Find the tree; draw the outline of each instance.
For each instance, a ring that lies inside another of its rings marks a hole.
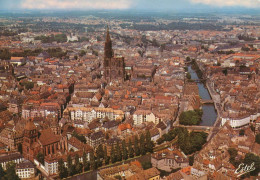
[[[66,34],[58,34],[54,36],[54,40],[58,42],[58,43],[63,42],[67,42],[67,38]]]
[[[154,144],[153,143],[151,139],[151,135],[149,130],[147,130],[146,133],[146,138],[145,136],[146,140],[146,147],[145,145],[146,149],[146,152],[148,152],[152,153],[153,151]]]
[[[103,162],[101,159],[97,159],[96,162],[96,166],[97,168],[102,166]]]
[[[20,179],[16,173],[15,170],[15,163],[12,162],[7,164],[7,168],[6,173],[3,179],[12,180],[19,180]]]
[[[152,165],[150,161],[143,161],[141,164],[143,169],[145,170],[153,167],[152,166]]]
[[[106,156],[105,159],[105,164],[108,165],[110,161],[110,157],[108,156]]]
[[[229,147],[228,152],[230,156],[229,160],[231,164],[235,166],[236,168],[239,163],[235,160],[235,159],[238,153],[238,151],[234,148],[230,148]]]
[[[34,87],[34,83],[32,82],[26,81],[24,81],[20,84],[23,86],[28,90],[33,88]]]
[[[138,156],[140,155],[140,150],[138,137],[136,136],[135,135],[134,146],[135,155]]]
[[[251,153],[247,153],[243,161],[243,163],[248,165],[250,166],[253,162],[254,164],[255,170],[250,172],[250,175],[253,176],[257,176],[260,171],[260,157]]]
[[[144,135],[142,132],[140,139],[140,152],[143,156],[144,154],[145,156],[146,152],[145,142],[146,144]]]
[[[138,50],[139,55],[142,57],[143,57],[144,52],[140,50]]]
[[[189,137],[190,142],[192,150],[194,151],[198,151],[202,149],[203,144],[207,143],[206,142],[207,137],[207,133],[203,132],[193,132],[195,131],[192,132],[188,135]]]
[[[228,73],[228,71],[229,70],[225,69],[223,71],[222,69],[223,75],[224,73],[226,77]]]
[[[92,170],[93,168],[93,170],[97,168],[97,165],[95,159],[94,152],[91,152],[90,155],[90,166]]]
[[[55,57],[61,58],[66,56],[67,55],[67,51],[65,52],[59,47],[57,48],[48,48],[47,51],[50,55],[50,56]]]
[[[114,145],[112,144],[110,156],[111,156],[111,162],[114,163],[118,160],[117,159],[114,148]]]
[[[165,140],[163,136],[156,141],[158,145],[162,144]]]
[[[105,159],[108,155],[107,154],[107,148],[108,147],[104,146],[104,157]]]
[[[76,138],[81,141],[81,142],[86,143],[86,139],[85,136],[81,135],[77,133],[76,132],[75,130],[72,134],[72,136]]]
[[[114,176],[115,179],[122,180],[122,177],[119,175]]]
[[[108,164],[109,164],[110,157],[107,155],[107,148],[108,147],[104,146],[104,157],[106,166]]]
[[[184,134],[185,130],[182,129],[184,128],[178,128],[177,131],[177,135],[178,133],[177,137],[178,135],[177,143],[180,147],[180,144],[184,142]]]
[[[83,158],[82,156],[83,160],[83,167],[84,171],[86,171],[90,169],[89,165],[90,167],[88,160],[87,162],[87,157],[86,152],[83,152]]]
[[[116,154],[117,158],[116,156],[117,161],[122,161],[122,152],[121,148],[119,144],[119,142],[117,142],[116,149]]]
[[[152,46],[157,47],[159,47],[160,46],[156,39],[154,38],[152,41]]]
[[[145,35],[144,34],[141,38],[142,43],[143,41],[144,46],[147,46],[148,40],[147,40]]]
[[[189,165],[192,166],[193,166],[194,160],[194,155],[190,156],[189,157]]]
[[[36,157],[37,161],[38,161],[42,164],[44,165],[44,155],[40,152],[39,152]]]
[[[105,135],[106,140],[110,139],[109,138],[109,134],[107,132]]]
[[[102,38],[99,36],[97,36],[97,41],[102,41]]]
[[[244,128],[243,130],[242,128],[239,132],[239,136],[244,136],[245,132]]]
[[[58,163],[58,167],[59,177],[62,179],[67,177],[68,176],[68,172],[66,167],[65,167],[63,159],[61,159],[63,158],[59,159]]]
[[[19,143],[18,146],[18,151],[22,154],[23,153],[22,148],[22,143]]]
[[[83,166],[79,161],[79,156],[80,155],[76,154],[75,159],[75,165],[74,163],[75,167],[76,173],[77,174],[82,172],[82,168]]]
[[[98,167],[101,166],[102,166],[103,159],[104,157],[104,153],[103,146],[104,145],[100,144],[97,149],[96,152],[97,158],[97,162],[96,162]]]
[[[98,51],[94,50],[92,50],[92,54],[95,54],[93,55],[98,56]]]
[[[123,159],[126,160],[128,159],[128,152],[126,147],[126,143],[124,139],[122,142],[122,147]]]
[[[67,163],[68,169],[71,169],[72,163],[71,155],[68,155],[67,158]]]
[[[81,42],[85,42],[83,41],[88,42],[89,42],[89,38],[85,37],[83,37],[79,38],[80,43]]]
[[[254,125],[250,125],[250,128],[254,133],[255,129]]]
[[[191,79],[191,74],[188,72],[186,75],[186,77],[187,79]]]
[[[250,48],[248,47],[242,47],[241,50],[244,51],[250,51]]]
[[[193,132],[189,133],[186,128],[180,127],[170,130],[167,134],[165,134],[160,138],[157,141],[158,144],[160,144],[165,141],[171,141],[177,137],[177,144],[180,148],[185,154],[190,154],[197,151],[201,150],[202,147],[206,142],[208,134],[204,132]]]
[[[0,59],[4,60],[8,60],[11,59],[11,55],[12,56],[9,50],[7,49],[1,49],[0,52]]]
[[[86,52],[83,50],[81,50],[79,54],[80,57],[84,56],[85,54],[86,56]]]
[[[185,131],[180,131],[179,135],[178,133],[178,138],[177,142],[180,148],[185,154],[189,154],[190,152],[189,136],[189,133]]]
[[[132,158],[134,157],[134,149],[133,149],[131,140],[130,138],[128,145],[128,149],[129,157]]]
[[[68,171],[68,175],[71,176],[75,174],[76,174],[76,170],[74,165],[72,164],[72,160],[71,155],[68,155],[67,160]]]
[[[166,44],[161,44],[160,48],[160,52],[163,52],[165,49],[166,48]]]
[[[206,143],[207,135],[207,133],[203,132],[193,132],[189,133],[186,128],[176,128],[176,130],[174,131],[178,136],[177,144],[185,154],[190,154],[197,151],[201,150],[202,146]]]
[[[255,142],[259,144],[260,144],[260,133],[258,133],[255,138]]]
[[[0,166],[0,179],[2,179],[5,175],[5,171],[3,169],[1,163]]]
[[[189,110],[191,111],[186,111],[181,113],[179,120],[180,120],[180,124],[185,125],[197,125],[201,122],[202,112],[201,110],[195,110],[193,111]]]
[[[104,145],[100,144],[97,149],[96,152],[97,157],[98,159],[102,158],[103,160],[104,156],[104,153],[103,146]]]
[[[68,171],[70,172],[69,175],[72,176],[76,174],[77,174],[76,169],[76,165],[74,164],[70,167],[72,168]]]

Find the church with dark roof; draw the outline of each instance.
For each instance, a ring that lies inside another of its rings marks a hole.
[[[64,152],[68,150],[67,139],[67,137],[62,135],[58,133],[54,133],[51,128],[45,129],[43,130],[39,133],[36,127],[32,121],[28,121],[24,129],[24,134],[23,143],[22,145],[24,158],[28,159],[32,161],[35,159],[38,153],[42,153],[44,156],[48,156],[50,154],[54,154],[59,151]]]

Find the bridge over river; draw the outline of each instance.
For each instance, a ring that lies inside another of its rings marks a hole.
[[[201,102],[203,104],[214,104],[214,101],[211,99],[201,99],[200,103]]]
[[[192,78],[192,81],[198,83],[205,82],[207,80],[205,79],[195,79],[193,80]]]
[[[203,131],[208,132],[212,131],[212,130],[217,128],[217,129],[220,127],[208,126],[190,126],[182,125],[178,125],[174,127],[184,127],[188,129],[190,131]]]

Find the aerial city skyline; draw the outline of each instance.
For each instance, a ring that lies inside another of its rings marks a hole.
[[[64,180],[207,180],[251,180],[260,179],[260,0],[94,0],[0,0],[0,180]]]

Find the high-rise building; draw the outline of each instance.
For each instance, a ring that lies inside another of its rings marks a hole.
[[[104,60],[103,64],[104,70],[104,75],[105,79],[109,82],[115,80],[120,81],[124,81],[125,77],[125,68],[124,57],[114,57],[114,55],[112,47],[112,43],[109,32],[109,30],[107,27],[106,39],[104,49]]]

